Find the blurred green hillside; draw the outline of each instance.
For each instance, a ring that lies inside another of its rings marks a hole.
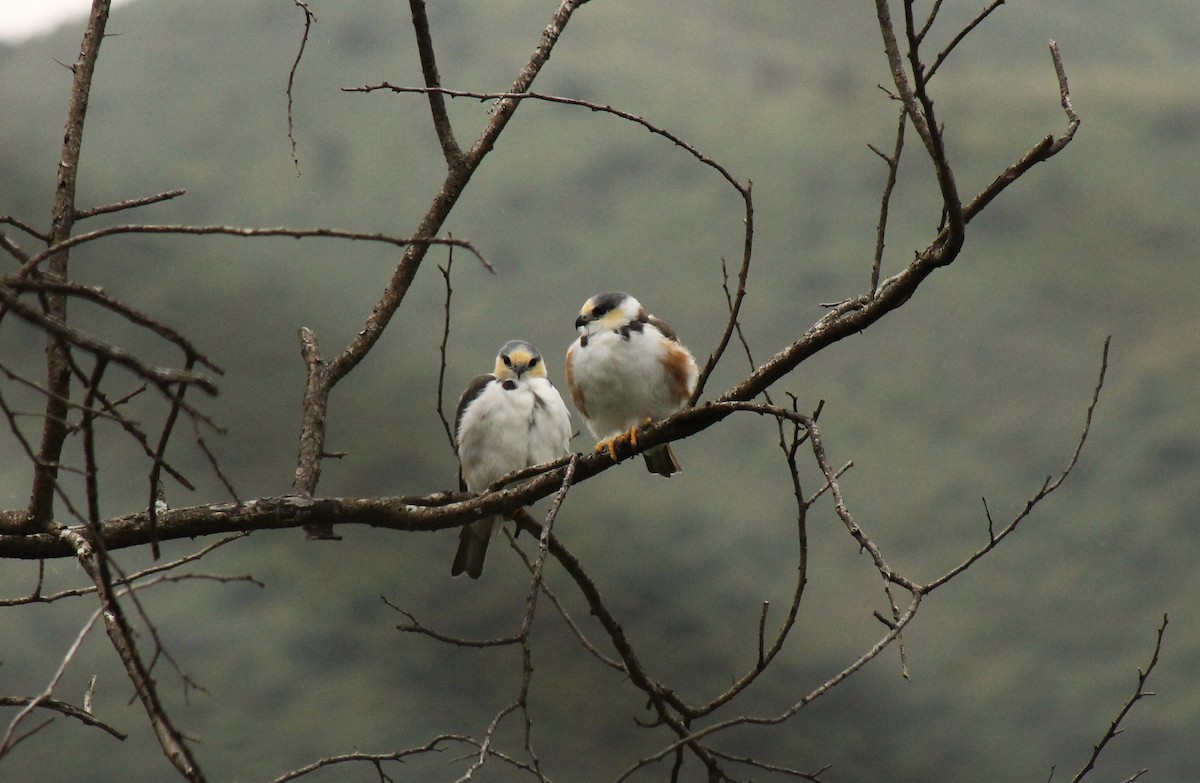
[[[1001,549],[929,599],[906,637],[910,683],[893,650],[781,728],[730,735],[729,747],[842,781],[997,781],[1070,779],[1134,687],[1163,613],[1171,615],[1162,662],[1094,779],[1200,780],[1200,718],[1200,404],[1200,222],[1200,15],[1184,0],[1008,2],[951,56],[932,84],[960,190],[969,197],[1041,138],[1066,127],[1046,41],[1059,41],[1082,125],[1074,144],[1007,191],[969,226],[966,252],[889,319],[807,362],[781,384],[811,410],[823,399],[822,430],[833,463],[855,462],[842,483],[853,514],[900,573],[935,578],[987,541],[983,496],[996,520],[1006,520],[1071,457],[1109,334],[1113,339],[1106,385],[1078,470]],[[296,167],[287,135],[286,79],[303,31],[303,14],[289,2],[139,0],[114,12],[100,58],[84,140],[79,202],[89,206],[185,187],[188,195],[141,211],[87,221],[298,226],[409,234],[442,180],[443,161],[423,97],[342,92],[344,86],[423,83],[406,8],[394,3],[311,1],[317,20],[296,76]],[[514,631],[526,595],[521,566],[499,541],[481,583],[449,579],[455,532],[418,536],[348,528],[341,543],[309,544],[298,531],[250,536],[211,555],[198,571],[253,575],[266,584],[168,584],[143,596],[175,658],[209,692],[185,694],[164,666],[158,679],[212,780],[264,781],[325,755],[413,747],[442,732],[479,733],[517,691],[519,654],[450,649],[400,632],[381,595],[447,632],[491,636]],[[755,255],[743,326],[759,361],[868,283],[884,168],[867,144],[890,150],[896,117],[875,20],[867,4],[601,1],[579,10],[535,89],[620,107],[675,133],[755,186]],[[539,345],[558,384],[578,305],[598,290],[629,289],[706,358],[726,322],[720,261],[741,259],[741,199],[713,172],[640,127],[578,108],[525,103],[464,195],[446,230],[474,242],[498,268],[493,276],[466,254],[455,255],[446,405],[509,337]],[[686,472],[664,483],[630,463],[572,489],[555,530],[589,568],[653,671],[700,699],[754,664],[759,606],[768,599],[781,615],[795,576],[795,507],[772,425],[750,417],[730,420],[676,446]],[[331,356],[359,329],[395,266],[394,250],[332,241],[133,236],[78,248],[72,273],[184,331],[228,370],[207,410],[229,433],[208,438],[242,498],[286,492],[292,483],[303,378],[296,329],[311,326]],[[332,398],[329,448],[349,455],[325,462],[321,494],[387,496],[452,488],[456,464],[435,412],[445,252],[433,251],[383,341]],[[533,705],[543,767],[554,781],[611,780],[633,759],[663,745],[632,724],[642,704],[629,685],[588,659],[548,612],[540,617]],[[810,579],[792,647],[740,711],[771,712],[791,703],[851,662],[881,635],[879,578],[826,504],[810,516]],[[83,23],[0,53],[0,212],[41,227],[48,219],[71,72]],[[80,694],[98,671],[97,713],[133,736],[124,743],[61,719],[0,764],[0,780],[123,781],[171,778],[106,640],[95,632],[65,681],[63,694]],[[556,2],[429,3],[443,84],[456,89],[503,91],[529,55]],[[93,606],[79,603],[0,610],[0,695],[42,689]],[[893,205],[884,271],[896,271],[929,240],[939,217],[933,182],[913,139]],[[143,508],[145,463],[123,445],[105,476],[104,514]],[[177,507],[227,498],[186,437],[173,456],[199,487],[168,493]],[[0,434],[0,498],[5,509],[26,503],[29,471],[15,438]],[[35,337],[6,318],[0,336],[3,365],[37,378],[42,355]],[[446,754],[399,767],[395,780],[454,780],[464,768]],[[475,138],[488,105],[461,99],[450,104],[461,142]],[[36,568],[7,562],[0,572],[0,595],[28,593]],[[950,3],[932,37],[947,42],[980,4]],[[745,373],[745,359],[732,349],[707,389],[713,397]],[[47,563],[49,587],[79,583],[73,562]],[[94,328],[133,349],[138,337],[95,316]],[[342,770],[313,780],[377,780],[374,769]],[[6,382],[5,398],[32,409],[37,399]],[[571,596],[566,576],[552,569],[550,587]],[[489,765],[484,780],[513,780],[509,770]],[[122,553],[129,570],[145,556]]]

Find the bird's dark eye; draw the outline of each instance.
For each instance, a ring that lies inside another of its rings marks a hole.
[[[529,361],[528,366],[531,368],[536,367],[539,362],[540,357],[534,357]]]
[[[603,317],[609,310],[609,308],[605,306],[598,306],[593,309],[592,314],[595,317]]]
[[[512,362],[511,361],[510,357],[507,355],[502,355],[502,359],[504,364],[507,366],[511,367]]]

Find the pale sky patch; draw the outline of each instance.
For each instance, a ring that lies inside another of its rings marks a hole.
[[[18,43],[29,38],[47,34],[61,25],[70,22],[77,24],[82,32],[83,22],[89,13],[91,5],[90,0],[0,0],[0,41],[10,44]],[[131,0],[113,0],[113,6],[123,5]]]

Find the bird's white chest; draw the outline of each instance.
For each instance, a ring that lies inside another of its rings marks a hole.
[[[507,389],[498,381],[490,382],[464,412],[459,427],[459,453],[464,479],[470,491],[481,491],[498,478],[511,471],[553,460],[567,453],[570,434],[569,414],[559,394],[547,380],[539,378],[517,384],[515,388]]]
[[[639,332],[630,332],[628,338],[616,332],[605,332],[589,336],[586,346],[577,341],[572,352],[573,383],[583,393],[588,414],[586,422],[597,437],[609,437],[649,418],[658,419],[671,414],[679,405],[672,396],[664,363],[666,352],[663,338],[655,330],[647,329]]]

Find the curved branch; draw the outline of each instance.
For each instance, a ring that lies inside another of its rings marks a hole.
[[[216,383],[210,378],[190,371],[159,368],[146,364],[136,356],[117,346],[106,343],[68,325],[59,317],[52,313],[44,313],[39,309],[28,305],[4,286],[0,285],[0,302],[11,312],[47,333],[50,337],[64,345],[72,345],[96,356],[121,365],[138,376],[159,386],[176,383],[195,385],[211,395],[216,395],[218,391]],[[65,400],[69,397],[63,389],[54,394],[47,394],[48,400],[64,408],[57,420],[62,421],[65,435]],[[55,393],[55,385],[51,384],[50,391]],[[69,378],[69,363],[65,363]],[[62,292],[54,296],[66,296]]]
[[[1089,435],[1095,409],[1098,404],[1108,365],[1108,356],[1111,337],[1107,337],[1104,344],[1099,375],[1087,408],[1083,428],[1066,467],[1054,478],[1047,476],[1040,489],[1028,499],[1023,509],[1002,529],[997,533],[992,530],[989,517],[989,529],[988,542],[969,556],[962,562],[938,578],[921,587],[922,591],[929,592],[943,585],[964,571],[997,546],[1002,540],[1010,535],[1032,512],[1038,504],[1062,485],[1074,469]]]
[[[316,20],[315,15],[304,0],[293,0],[296,7],[300,8],[305,17],[304,28],[298,50],[289,70],[286,90],[287,104],[287,133],[290,144],[293,163],[299,174],[299,163],[297,155],[297,142],[294,134],[293,93],[295,77],[308,42],[312,25]]]
[[[12,697],[0,696],[0,707],[27,706],[36,702],[36,707],[55,711],[79,721],[87,725],[101,729],[119,740],[123,741],[128,738],[127,734],[105,723],[83,709],[72,704],[55,699],[37,699],[33,697]]]
[[[344,92],[369,93],[384,90],[400,94],[418,94],[439,95],[454,98],[468,98],[483,101],[509,101],[514,104],[528,100],[585,108],[593,112],[609,114],[639,125],[655,135],[661,136],[687,152],[703,164],[715,170],[731,185],[741,193],[746,194],[750,188],[749,184],[743,185],[722,164],[707,156],[675,134],[652,123],[641,116],[607,105],[580,99],[528,91],[487,92],[458,90],[439,87],[415,87],[394,85],[386,80],[377,84],[351,88],[343,88]]]
[[[753,252],[754,214],[752,183],[741,184],[727,168],[675,134],[656,125],[641,116],[607,105],[579,99],[533,92],[480,92],[447,89],[431,84],[423,88],[398,86],[385,81],[376,85],[367,85],[356,88],[344,88],[344,91],[368,93],[380,90],[389,90],[398,94],[411,93],[428,95],[432,104],[436,96],[438,102],[435,106],[435,124],[439,105],[444,113],[443,96],[469,98],[480,100],[531,100],[585,108],[591,111],[609,114],[636,124],[682,148],[700,162],[716,171],[738,192],[744,203],[744,226],[743,255],[739,270],[737,290],[731,301],[729,318],[714,350],[699,373],[697,383],[689,402],[693,406],[702,394],[708,380],[723,354],[735,330],[746,293],[746,284]]]
[[[156,515],[159,540],[247,531],[301,527],[325,530],[336,524],[361,524],[403,531],[426,532],[459,526],[484,516],[511,513],[559,491],[571,456],[548,464],[513,472],[494,483],[501,488],[478,496],[450,492],[394,498],[313,498],[301,493],[242,502],[210,504],[186,508],[169,509]],[[699,433],[741,410],[796,421],[812,420],[787,409],[733,398],[744,386],[753,389],[771,372],[779,372],[784,359],[777,356],[720,399],[689,408],[639,431],[637,447],[624,440],[614,445],[617,461],[627,460],[647,449]],[[30,559],[72,556],[73,550],[50,534],[25,534],[26,522],[21,515],[0,514],[0,557]],[[150,521],[147,511],[104,521],[100,527],[107,548],[116,549],[149,543]],[[615,466],[607,451],[578,456],[572,483],[585,481]],[[306,343],[309,360],[322,367],[314,342]],[[914,585],[887,570],[883,575],[910,590]],[[816,337],[799,342],[803,350],[814,350]],[[944,577],[925,589],[945,581]],[[880,298],[891,288],[885,286]]]
[[[314,375],[311,364],[301,422],[301,444],[294,490],[305,495],[314,495],[320,472],[319,462],[324,451],[326,409],[328,397],[333,387],[359,364],[379,339],[404,300],[430,245],[485,156],[489,153],[516,110],[519,101],[505,98],[494,109],[489,123],[475,144],[461,159],[461,165],[452,167],[409,243],[385,291],[352,341]],[[526,92],[546,62],[580,0],[563,0],[544,31],[532,55],[517,77],[511,89],[515,93]],[[310,537],[325,538],[327,530],[309,529]]]
[[[750,725],[776,725],[786,722],[814,701],[827,693],[843,681],[865,666],[899,637],[902,631],[913,619],[920,605],[922,597],[921,593],[914,593],[910,603],[893,627],[869,649],[856,660],[807,694],[784,711],[774,716],[756,716],[744,715],[717,722],[682,737],[665,747],[631,765],[616,781],[626,780],[637,771],[664,758],[686,744],[695,742],[706,737],[737,726]]]
[[[175,345],[189,358],[193,358],[202,365],[223,376],[224,371],[215,361],[205,355],[185,336],[136,309],[108,296],[102,288],[41,278],[35,280],[6,277],[0,279],[0,296],[4,295],[7,289],[22,292],[48,291],[84,299],[109,310],[136,325],[147,329]]]
[[[91,241],[115,235],[133,234],[216,235],[240,237],[259,237],[324,238],[385,243],[404,248],[419,247],[426,248],[430,245],[448,245],[462,247],[470,252],[490,271],[495,271],[490,262],[467,240],[431,236],[400,237],[374,232],[358,232],[340,229],[318,228],[313,229],[282,227],[252,228],[217,225],[208,226],[132,224],[111,226],[64,238],[53,243],[43,251],[31,257],[16,274],[17,278],[26,278],[47,258],[57,253]]]
[[[1156,694],[1145,690],[1145,685],[1159,660],[1163,638],[1168,622],[1168,617],[1165,613],[1157,631],[1155,644],[1150,660],[1144,669],[1138,668],[1138,682],[1133,694],[1128,698],[1117,715],[1111,722],[1103,737],[1093,748],[1091,755],[1077,774],[1072,778],[1071,783],[1078,783],[1090,773],[1109,742],[1122,732],[1120,725],[1135,704],[1143,698]],[[1148,771],[1143,769],[1126,780],[1130,782]]]
[[[964,218],[968,222],[983,210],[994,198],[1038,163],[1046,161],[1063,150],[1073,139],[1081,121],[1072,104],[1069,85],[1057,43],[1052,40],[1049,45],[1059,87],[1061,104],[1069,124],[1065,131],[1057,137],[1051,134],[1046,136],[1019,159],[1008,167],[991,183],[964,207]]]

